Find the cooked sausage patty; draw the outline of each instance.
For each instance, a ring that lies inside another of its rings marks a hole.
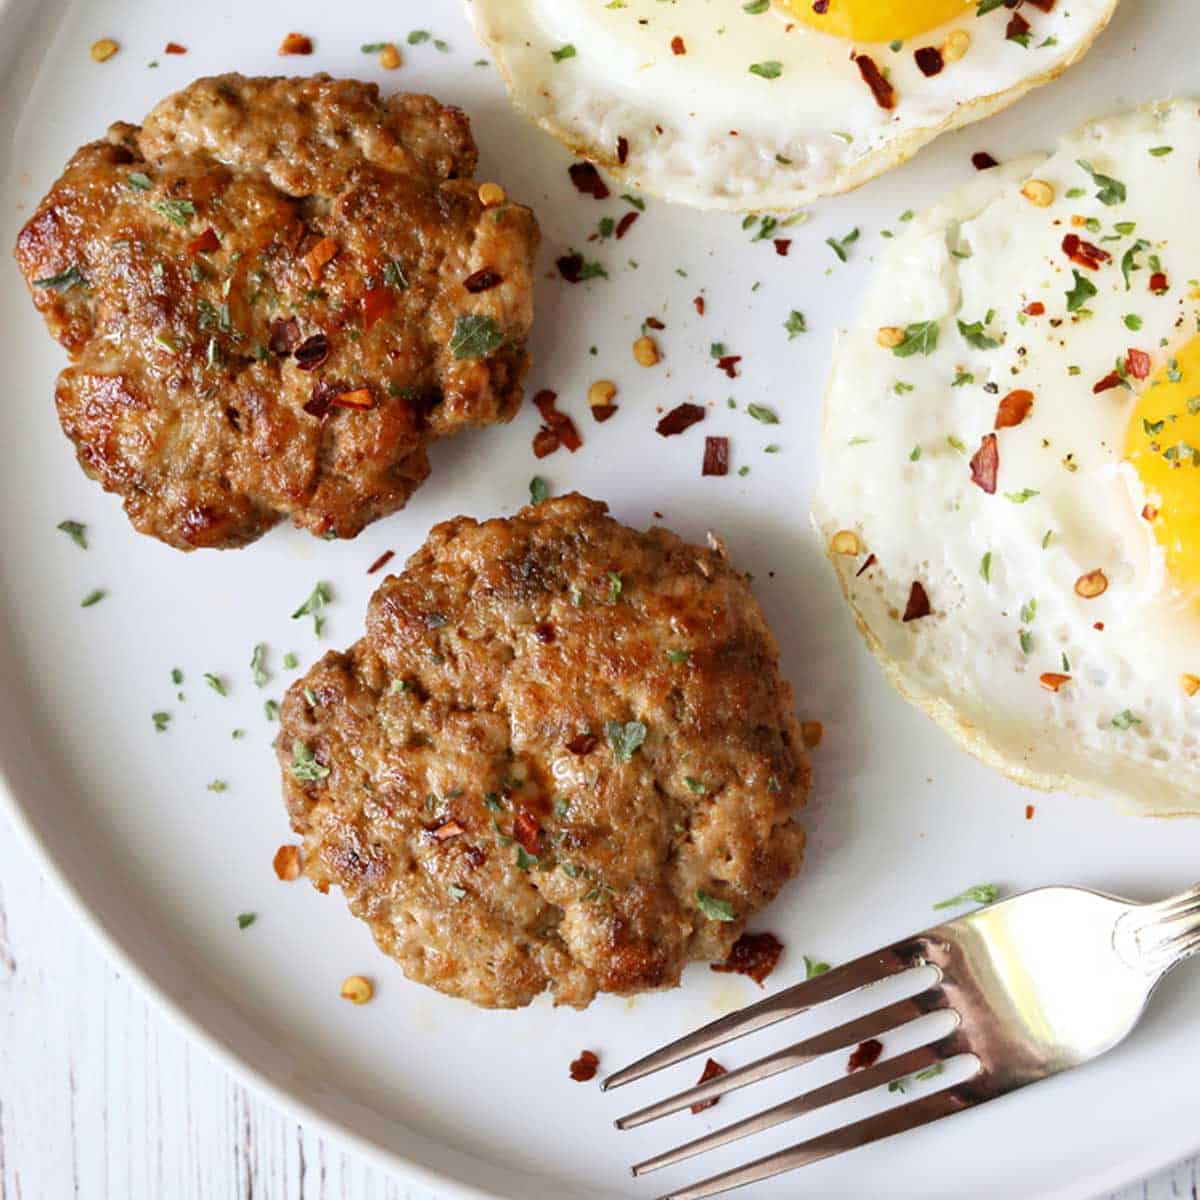
[[[387,579],[369,602],[366,636],[344,653],[330,652],[286,694],[278,749],[289,819],[304,840],[305,872],[321,892],[334,883],[411,979],[489,1007],[520,1007],[548,989],[556,1002],[585,1007],[599,990],[625,994],[675,985],[689,960],[723,960],[750,916],[769,902],[801,863],[805,834],[791,817],[809,789],[809,770],[774,640],[746,581],[717,550],[693,547],[662,528],[636,533],[606,515],[606,506],[572,494],[481,524],[464,516],[438,525],[401,574]]]
[[[103,140],[81,147],[19,235],[15,255],[51,332],[72,355],[56,386],[59,417],[85,471],[122,498],[134,527],[181,549],[241,546],[288,516],[317,535],[353,537],[370,521],[399,509],[428,473],[427,445],[459,429],[510,420],[519,405],[532,312],[531,268],[539,232],[530,210],[508,202],[485,208],[471,177],[477,154],[465,116],[427,96],[396,95],[382,101],[375,85],[321,76],[293,79],[223,76],[199,80],[155,107],[141,127],[115,123]]]

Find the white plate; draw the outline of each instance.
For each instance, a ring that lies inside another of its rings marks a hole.
[[[132,533],[117,505],[81,476],[55,418],[51,384],[64,356],[50,344],[10,262],[0,292],[3,346],[0,756],[13,818],[116,958],[227,1064],[308,1121],[322,1124],[443,1196],[638,1197],[806,1135],[828,1122],[801,1122],[735,1151],[637,1185],[622,1170],[634,1159],[735,1117],[843,1065],[829,1063],[638,1134],[617,1135],[609,1123],[621,1110],[695,1077],[690,1063],[663,1081],[607,1096],[567,1080],[567,1063],[588,1046],[611,1068],[759,994],[752,983],[694,968],[677,992],[565,1011],[482,1012],[405,982],[335,897],[275,881],[270,857],[288,837],[262,702],[283,689],[282,653],[314,654],[357,638],[370,585],[364,568],[387,547],[407,555],[439,518],[514,510],[534,473],[608,500],[619,518],[644,527],[655,516],[693,539],[715,527],[748,570],[780,636],[801,715],[823,719],[807,869],[761,921],[789,946],[772,987],[798,980],[804,954],[842,960],[931,922],[931,903],[985,879],[1012,889],[1068,880],[1147,898],[1188,885],[1200,874],[1200,826],[1132,820],[1092,802],[1029,795],[974,764],[891,692],[861,646],[806,522],[823,377],[834,327],[851,317],[883,227],[970,174],[970,152],[1017,153],[1107,109],[1200,88],[1191,7],[1171,0],[1130,0],[1084,64],[1000,119],[936,143],[913,163],[792,228],[789,258],[741,230],[738,218],[696,215],[652,201],[623,242],[585,243],[599,217],[628,207],[577,196],[566,178],[567,155],[513,113],[455,2],[330,5],[294,0],[283,15],[233,0],[147,4],[0,1],[0,96],[6,244],[74,148],[117,118],[136,120],[164,93],[205,72],[327,69],[435,94],[468,110],[483,150],[483,172],[538,208],[545,235],[532,385],[557,389],[587,438],[583,450],[534,465],[532,409],[508,428],[461,438],[434,451],[434,475],[407,510],[343,545],[281,529],[246,551],[185,556]],[[755,1197],[1089,1197],[1198,1148],[1193,1099],[1200,1058],[1193,1022],[1200,977],[1184,970],[1163,987],[1138,1033],[1104,1060],[989,1107],[755,1189]],[[694,396],[716,404],[703,426],[667,443],[652,433],[657,409]],[[404,69],[385,75],[358,45],[428,27],[451,47],[404,46]],[[611,279],[571,287],[551,277],[554,256],[573,244],[609,265]],[[320,578],[336,589],[323,643],[288,615]],[[628,348],[649,313],[664,318],[665,363],[652,373],[634,365]],[[702,438],[730,434],[734,467],[751,466],[748,477],[700,478]],[[601,428],[586,415],[585,385],[601,375],[618,381],[620,414]],[[377,979],[376,1001],[359,1009],[337,999],[340,979],[357,971]],[[290,28],[316,37],[313,58],[280,60],[275,47]],[[263,693],[249,679],[251,645],[268,642],[274,679]],[[736,383],[717,373],[708,351],[717,340],[744,357]],[[83,553],[53,526],[66,517],[88,522],[91,548]],[[120,40],[119,56],[97,66],[87,48],[100,35]],[[745,415],[750,399],[775,407],[782,423],[768,429]],[[823,242],[862,227],[845,267]],[[805,312],[810,332],[789,343],[781,325],[793,307]],[[207,670],[230,681],[224,700],[200,681]],[[737,1064],[773,1039],[720,1053]],[[154,732],[151,711],[173,712],[169,732]],[[93,586],[110,590],[102,604],[79,608]],[[168,38],[188,46],[186,58],[162,55]],[[168,673],[186,671],[181,704]],[[234,921],[244,910],[259,916],[245,932]],[[708,312],[699,318],[690,301],[703,290]]]

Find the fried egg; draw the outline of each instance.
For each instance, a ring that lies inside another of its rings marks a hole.
[[[911,221],[887,249],[856,327],[840,336],[829,385],[816,523],[862,630],[896,685],[981,757],[1027,784],[1115,796],[1149,812],[1200,812],[1200,221],[1200,106],[1182,100],[1091,123],[1047,157],[1015,162],[976,176],[969,186]]]
[[[519,107],[566,145],[606,166],[628,186],[697,207],[743,211],[791,209],[824,195],[851,189],[910,156],[935,136],[1000,110],[1081,57],[1110,18],[1117,0],[1028,0],[1016,7],[994,0],[553,0],[469,0],[468,9]]]

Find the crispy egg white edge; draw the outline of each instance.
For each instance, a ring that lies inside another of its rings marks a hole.
[[[563,122],[549,103],[549,94],[533,80],[525,81],[515,67],[513,50],[505,26],[513,17],[513,0],[465,0],[470,18],[480,40],[492,54],[514,105],[528,118],[567,147],[570,152],[600,164],[621,186],[672,202],[709,210],[737,212],[790,212],[824,197],[854,190],[892,168],[901,165],[938,136],[999,113],[1035,88],[1053,81],[1085,55],[1109,23],[1119,0],[1109,0],[1080,38],[1064,45],[1063,52],[1044,69],[998,91],[961,101],[940,121],[903,130],[871,149],[854,157],[846,146],[826,177],[809,183],[777,171],[750,195],[722,195],[702,186],[696,177],[684,177],[643,162],[633,146],[624,165],[617,160],[614,146],[600,143],[585,131]],[[710,156],[712,147],[696,145],[700,156]],[[647,112],[644,125],[654,125],[655,117]],[[548,55],[551,48],[547,42],[543,48]],[[927,35],[933,41],[938,32]]]
[[[810,521],[854,616],[856,627],[887,678],[900,694],[950,734],[972,756],[1014,782],[1042,792],[1066,792],[1108,800],[1122,810],[1144,817],[1184,817],[1200,815],[1200,778],[1192,778],[1189,787],[1171,787],[1161,775],[1102,777],[1050,764],[1047,759],[1063,753],[1060,743],[1047,743],[1044,735],[1061,731],[1039,724],[1031,725],[1022,737],[999,738],[996,727],[983,728],[964,715],[956,705],[917,679],[909,662],[888,650],[853,593],[857,560],[834,554],[829,544],[832,533],[848,525],[831,512],[823,512],[826,471],[831,459],[831,399],[843,361],[846,333],[838,334],[826,389],[822,453],[822,476]],[[891,243],[888,256],[902,256],[906,241],[976,216],[1006,188],[1036,176],[1038,168],[1052,157],[1042,152],[1011,161],[981,175],[919,216],[908,229]],[[1196,113],[1200,100],[1183,97],[1089,122],[1064,140],[1056,152],[1077,144],[1091,131],[1107,121],[1179,107]]]

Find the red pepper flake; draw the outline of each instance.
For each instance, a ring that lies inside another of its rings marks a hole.
[[[1126,366],[1127,374],[1136,379],[1143,380],[1149,377],[1151,366],[1151,358],[1149,354],[1139,349],[1131,348],[1127,351]]]
[[[1033,405],[1034,399],[1033,393],[1024,389],[1017,389],[1007,394],[1000,402],[997,411],[994,427],[997,430],[1019,426],[1025,421]]]
[[[1064,237],[1062,249],[1072,261],[1088,269],[1095,270],[1111,259],[1111,255],[1100,247],[1081,239],[1076,234],[1069,234]]]
[[[618,406],[610,404],[604,405],[590,406],[590,410],[594,420],[598,423],[602,423],[610,419],[618,410]]]
[[[490,290],[502,283],[502,277],[499,272],[490,267],[484,267],[468,275],[462,283],[467,293],[476,294]]]
[[[679,56],[686,54],[686,47],[683,38],[677,35],[672,38],[670,45],[674,55]]]
[[[703,316],[705,313],[706,303],[703,296],[697,295],[693,300],[693,304],[698,315]]]
[[[1168,289],[1168,280],[1166,274],[1161,272],[1157,272],[1151,275],[1149,282],[1149,289],[1152,293],[1157,295],[1164,294]]]
[[[1026,315],[1034,317],[1044,315],[1045,311],[1045,307],[1043,303],[1038,301],[1033,301],[1023,311]]]
[[[300,333],[299,326],[295,318],[273,320],[269,328],[268,346],[272,353],[282,356],[286,356],[291,353],[300,342]]]
[[[540,623],[535,627],[534,632],[535,636],[540,643],[545,644],[550,644],[554,642],[556,637],[556,632],[554,626],[548,623]]]
[[[973,154],[971,158],[972,164],[976,170],[981,171],[995,168],[1000,164],[990,153],[981,151]]]
[[[790,249],[791,239],[774,239],[774,245],[777,255],[783,257],[787,257]]]
[[[304,371],[312,371],[319,367],[328,359],[330,352],[330,345],[327,337],[323,334],[317,334],[308,338],[295,349],[295,356],[297,367]]]
[[[746,975],[761,986],[775,968],[783,951],[783,945],[771,932],[757,933],[743,933],[734,944],[725,962],[711,964],[711,970],[721,973],[737,973]]]
[[[1028,0],[1026,1],[1042,12],[1047,13],[1051,12],[1055,6],[1056,0]]]
[[[210,226],[200,235],[190,241],[186,248],[187,254],[192,255],[200,253],[213,253],[220,249],[220,243],[215,231]]]
[[[661,320],[654,316],[650,316],[645,319],[644,324],[649,328],[658,331],[664,330],[666,326]]]
[[[567,750],[574,755],[582,757],[588,755],[599,743],[599,738],[595,735],[586,733],[578,735],[566,743]]]
[[[526,809],[521,808],[514,819],[513,832],[513,838],[531,855],[536,856],[538,852],[541,827],[536,817]]]
[[[701,1075],[697,1081],[697,1085],[705,1083],[727,1074],[727,1069],[710,1057],[706,1063]],[[690,1105],[691,1112],[695,1115],[716,1105],[721,1100],[719,1096]]]
[[[1142,518],[1148,522],[1152,522],[1157,519],[1160,510],[1155,506],[1148,503],[1144,505],[1141,514]]]
[[[541,389],[534,395],[533,401],[545,423],[534,439],[533,447],[536,456],[541,458],[557,449],[560,444],[564,446],[572,453],[576,452],[582,444],[582,440],[573,421],[568,415],[556,409],[557,394],[547,389]]]
[[[466,833],[465,828],[456,820],[452,820],[444,823],[432,832],[437,841],[443,842]]]
[[[702,476],[726,476],[728,472],[728,458],[729,438],[721,436],[715,437],[710,436],[705,438],[705,448],[702,466]]]
[[[740,362],[743,356],[739,355],[726,355],[716,358],[716,364],[717,368],[723,371],[730,378],[737,378],[736,364]]]
[[[1019,13],[1014,13],[1006,26],[1006,38],[1010,40],[1019,40],[1025,38],[1031,31],[1030,22]]]
[[[387,287],[377,287],[369,290],[363,294],[363,322],[365,330],[370,330],[378,321],[392,312],[396,306],[396,298],[392,289]]]
[[[1122,381],[1118,373],[1114,371],[1107,375],[1094,385],[1093,390],[1093,394],[1099,394],[1108,390],[1120,387]]]
[[[615,236],[618,240],[624,237],[625,235],[641,214],[636,211],[630,211],[623,215],[618,222],[615,229]]]
[[[556,265],[563,279],[570,283],[577,283],[581,281],[584,262],[582,254],[575,252],[561,256],[556,260]]]
[[[829,0],[813,0],[812,11],[818,15],[823,15],[828,12],[829,4]]]
[[[599,1057],[590,1050],[583,1050],[577,1059],[572,1062],[569,1069],[571,1079],[577,1082],[587,1082],[595,1077],[599,1064]]]
[[[173,41],[169,41],[164,48],[164,53],[178,55],[187,54],[187,49],[182,45]]]
[[[334,396],[331,402],[333,406],[361,410],[371,409],[374,405],[374,398],[369,388],[359,388],[341,392]]]
[[[1042,674],[1039,678],[1039,682],[1044,689],[1056,693],[1066,684],[1071,681],[1071,676],[1067,674],[1048,672]]]
[[[572,182],[577,190],[582,194],[589,195],[598,200],[604,200],[610,196],[610,190],[600,175],[595,165],[590,162],[580,162],[572,164],[569,168],[569,174]]]
[[[878,1039],[872,1038],[861,1042],[851,1054],[848,1061],[846,1071],[849,1073],[872,1066],[878,1061],[883,1049],[882,1043]]]
[[[278,53],[282,55],[310,55],[313,51],[313,44],[310,37],[294,32],[290,32],[286,36],[280,46]]]
[[[668,437],[683,433],[687,429],[705,418],[706,412],[705,407],[689,402],[685,402],[678,405],[661,418],[656,426],[656,432],[663,437]]]
[[[926,590],[919,581],[913,581],[902,621],[906,623],[929,616],[932,610]]]
[[[922,47],[915,51],[914,56],[917,66],[925,77],[933,77],[941,73],[944,67],[944,60],[941,50],[936,47]]]
[[[623,136],[619,136],[617,140],[617,159],[620,164],[624,165],[628,158],[629,146],[628,139]]]
[[[323,379],[318,379],[314,384],[310,398],[304,405],[304,411],[310,415],[322,419],[328,412],[339,389],[339,385]]]
[[[1025,818],[1027,821],[1033,819],[1035,811],[1034,805],[1030,804],[1025,807]]]
[[[853,56],[862,77],[870,89],[879,107],[889,111],[894,109],[896,101],[895,91],[890,82],[886,79],[873,59],[867,55],[858,54]]]
[[[855,578],[859,577],[867,571],[871,567],[876,564],[877,558],[875,554],[871,553],[857,572]]]
[[[368,575],[373,574],[384,567],[394,556],[395,552],[389,549],[382,554],[371,564],[367,570]]]
[[[983,438],[979,449],[970,461],[970,465],[972,481],[989,495],[996,493],[999,463],[998,444],[995,433],[989,433]]]

